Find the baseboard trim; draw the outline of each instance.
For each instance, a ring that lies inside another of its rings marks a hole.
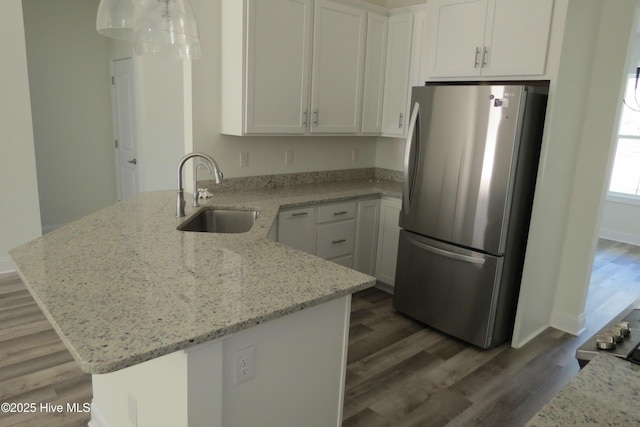
[[[12,258],[6,257],[0,257],[0,274],[16,272],[16,268],[11,259]]]
[[[380,281],[376,281],[375,287],[383,291],[392,295],[394,294],[394,286],[392,285],[390,285]]]
[[[550,326],[554,328],[570,334],[575,336],[579,336],[585,329],[585,316],[584,312],[577,317],[553,311],[551,318]]]
[[[528,335],[528,336],[524,338],[519,337],[519,333],[517,337],[515,329],[511,341],[511,347],[517,349],[522,347],[531,341],[546,330],[550,326],[544,325],[537,330]]]
[[[599,231],[599,237],[606,239],[629,244],[637,246],[640,246],[640,235],[624,232],[604,228]]]

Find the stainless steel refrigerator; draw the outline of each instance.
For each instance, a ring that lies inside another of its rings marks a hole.
[[[400,236],[394,294],[394,309],[436,329],[482,348],[490,348],[511,338],[533,200],[542,136],[548,89],[546,82],[508,83],[476,82],[427,84],[412,89],[412,111],[405,157],[403,202],[400,217]]]

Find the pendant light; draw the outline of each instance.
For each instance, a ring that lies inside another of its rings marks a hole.
[[[199,32],[194,10],[190,0],[101,0],[98,10],[96,31],[106,36],[127,41],[135,42],[135,52],[139,55],[167,54],[177,58],[194,59],[200,58]]]
[[[98,7],[96,26],[97,32],[108,37],[128,41],[134,41],[135,39],[137,14],[134,8],[134,4],[132,0],[101,0]]]
[[[199,32],[194,10],[189,0],[158,0],[155,4],[147,10],[138,21],[135,39],[135,52],[140,55],[161,54],[168,54],[178,58],[188,58],[195,59],[200,58]]]

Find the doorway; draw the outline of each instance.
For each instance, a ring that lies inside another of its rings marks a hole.
[[[114,135],[115,158],[117,195],[118,200],[123,200],[139,192],[139,174],[136,123],[134,63],[131,57],[112,59],[111,64],[112,86],[112,103]]]

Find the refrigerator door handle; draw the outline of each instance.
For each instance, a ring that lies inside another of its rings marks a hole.
[[[418,138],[416,135],[417,131],[416,126],[419,115],[419,103],[416,102],[413,107],[412,113],[410,119],[404,159],[404,174],[403,197],[403,209],[405,213],[409,212],[411,203],[410,203],[412,184],[412,179],[415,174],[415,163],[410,171],[411,151],[412,153],[414,141]]]
[[[451,252],[430,246],[409,238],[409,243],[419,248],[438,255],[457,260],[465,262],[470,263],[481,265],[485,264],[485,259],[468,256]]]

